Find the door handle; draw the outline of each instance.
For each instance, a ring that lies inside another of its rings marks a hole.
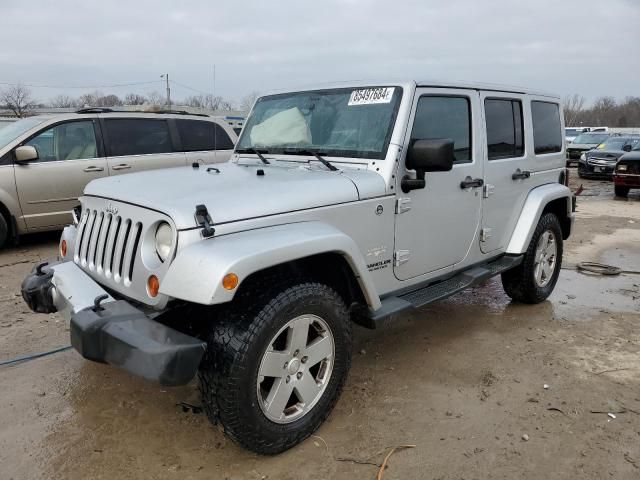
[[[132,167],[129,165],[125,164],[121,164],[112,167],[112,170],[120,170],[129,169]]]
[[[515,180],[526,179],[530,177],[531,173],[530,171],[522,171],[518,168],[515,173],[512,174],[512,179]]]
[[[460,182],[460,188],[462,189],[473,188],[481,187],[485,184],[484,183],[483,179],[479,178],[477,178],[473,179],[472,177],[468,176],[464,180]]]
[[[104,171],[104,168],[102,167],[91,166],[84,168],[83,172],[100,172]]]

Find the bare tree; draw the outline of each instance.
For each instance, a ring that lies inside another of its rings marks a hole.
[[[161,106],[165,104],[166,102],[166,97],[160,93],[156,91],[152,91],[154,92],[150,92],[147,96],[147,104],[153,106]]]
[[[103,93],[99,91],[94,91],[94,92],[82,94],[78,100],[79,106],[84,107],[95,107],[99,106],[98,101],[99,98],[103,97]]]
[[[49,106],[56,108],[72,108],[78,106],[78,100],[74,99],[68,95],[60,94],[55,97],[49,101]]]
[[[259,91],[253,91],[243,97],[240,101],[240,105],[239,106],[240,110],[247,112],[252,108],[255,102],[260,95]]]
[[[142,105],[148,100],[145,96],[133,93],[130,93],[124,96],[124,104],[127,105]]]
[[[576,125],[577,120],[581,112],[583,111],[586,99],[582,96],[578,94],[572,94],[574,95],[566,96],[563,100],[564,108],[565,124],[568,126],[572,126]]]
[[[229,101],[220,96],[216,96],[209,94],[201,94],[199,95],[194,95],[186,98],[184,102],[187,105],[192,107],[201,108],[212,110],[230,110],[233,108],[233,104]]]
[[[4,105],[13,112],[15,116],[20,118],[28,116],[29,111],[37,106],[37,102],[32,97],[29,89],[19,84],[12,86],[0,92],[0,104]]]

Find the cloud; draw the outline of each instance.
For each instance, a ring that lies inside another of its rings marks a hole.
[[[137,81],[158,81],[157,87],[101,89],[110,93],[143,92],[162,88],[159,75],[168,72],[176,82],[209,93],[213,88],[213,65],[216,65],[216,93],[237,99],[246,93],[333,80],[387,78],[437,78],[522,85],[561,93],[580,93],[591,97],[636,95],[640,64],[631,53],[640,43],[640,3],[635,0],[540,0],[519,3],[511,0],[389,1],[324,0],[320,2],[289,0],[218,2],[199,0],[178,3],[164,0],[114,1],[105,2],[60,0],[55,2],[7,0],[3,2],[3,47],[0,51],[0,81],[55,85],[104,85]],[[34,89],[40,99],[60,93],[78,94],[76,89]],[[173,96],[184,97],[195,92],[175,83]]]

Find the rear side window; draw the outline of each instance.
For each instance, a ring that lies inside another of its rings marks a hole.
[[[488,155],[489,160],[508,158],[521,157],[524,153],[523,128],[522,107],[520,101],[507,99],[485,99],[485,109]]]
[[[184,152],[185,151],[224,150],[233,149],[233,143],[222,127],[213,122],[194,120],[176,120],[176,121]]]
[[[560,118],[559,105],[555,103],[536,101],[532,101],[531,105],[535,154],[543,154],[559,152],[562,150],[562,135]]]
[[[411,141],[435,139],[452,139],[454,143],[454,149],[455,163],[465,163],[471,161],[471,118],[470,103],[468,97],[438,96],[422,96],[418,102],[413,128],[411,134]]]
[[[167,153],[173,151],[167,120],[143,119],[106,119],[105,122],[110,152],[111,156],[144,155],[142,154]]]

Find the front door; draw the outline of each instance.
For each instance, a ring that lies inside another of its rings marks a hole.
[[[454,140],[455,162],[451,172],[426,172],[426,187],[402,194],[401,181],[404,174],[415,175],[412,171],[405,172],[403,157],[396,179],[399,200],[396,224],[394,271],[397,279],[406,280],[422,275],[443,273],[464,260],[471,249],[478,230],[481,214],[482,187],[465,186],[464,182],[482,179],[483,168],[482,155],[482,140],[473,134],[479,131],[478,126],[481,121],[478,91],[457,89],[426,89],[417,89],[405,145],[421,139],[450,139]]]
[[[37,160],[15,165],[15,178],[18,195],[25,222],[28,229],[38,229],[48,227],[59,227],[67,225],[72,222],[71,211],[78,203],[78,199],[87,183],[94,179],[108,175],[105,158],[101,154],[101,148],[97,139],[94,120],[88,119],[60,123],[37,134],[22,144],[35,147],[39,156]]]

